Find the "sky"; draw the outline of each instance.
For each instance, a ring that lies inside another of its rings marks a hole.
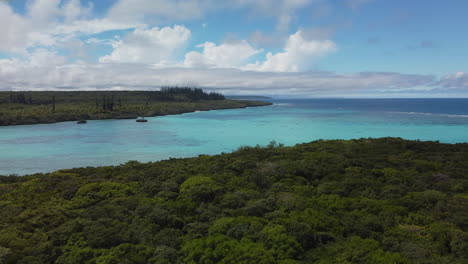
[[[468,1],[461,0],[226,0],[13,0],[0,2],[0,90],[155,90],[162,86],[189,85],[233,95],[267,95],[278,97],[468,97]]]

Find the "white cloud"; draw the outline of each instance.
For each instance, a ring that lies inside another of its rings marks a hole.
[[[120,40],[114,41],[112,45],[114,49],[111,54],[100,58],[100,62],[121,62],[146,63],[155,64],[174,59],[175,54],[185,47],[191,35],[190,30],[182,26],[175,25],[177,26],[160,28],[156,27],[150,28],[137,28]]]
[[[29,1],[27,5],[28,14],[27,15],[32,22],[33,27],[43,29],[54,25],[55,24],[68,23],[77,20],[81,19],[82,20],[87,18],[91,15],[93,4],[89,2],[88,6],[83,6],[80,0],[35,0],[33,1]]]
[[[56,54],[55,52],[44,49],[38,49],[35,51],[28,54],[27,59],[23,60],[15,59],[6,59],[0,60],[0,78],[2,81],[2,90],[11,89],[28,89],[40,86],[47,87],[52,83],[58,82],[62,77],[57,69],[63,66],[66,62],[65,58]]]
[[[11,8],[6,4],[0,2],[0,24],[3,26],[0,26],[0,51],[17,52],[23,51],[23,48],[28,39],[27,33],[29,32],[30,25],[27,19],[19,15],[15,14]]]
[[[88,55],[88,51],[85,42],[81,41],[81,40],[76,38],[72,38],[62,43],[60,43],[59,47],[66,50],[71,54],[68,56],[74,59],[84,59],[88,60],[89,59]]]
[[[246,40],[226,43],[219,45],[209,42],[196,46],[203,48],[203,52],[192,51],[186,54],[184,64],[185,66],[194,67],[222,67],[220,68],[238,67],[242,66],[250,57],[263,51],[262,50],[258,50],[252,47]]]
[[[27,49],[42,47],[59,48],[72,48],[72,53],[84,58],[83,42],[73,41],[78,34],[95,34],[110,30],[136,28],[123,39],[112,41],[113,50],[111,54],[100,58],[100,62],[125,62],[167,64],[177,65],[172,61],[177,53],[186,46],[190,35],[190,30],[182,26],[160,28],[156,27],[148,29],[143,25],[137,25],[137,14],[131,14],[137,11],[143,14],[154,14],[161,18],[165,16],[187,18],[194,18],[204,14],[207,10],[223,8],[228,4],[210,0],[197,0],[179,1],[157,0],[159,4],[144,2],[140,4],[123,0],[118,1],[111,9],[108,16],[104,18],[88,20],[93,5],[82,6],[80,0],[31,0],[27,7],[28,11],[26,16],[17,15],[6,4],[0,4],[0,20],[5,20],[5,24],[15,25],[6,29],[2,28],[0,32],[7,37],[0,42],[0,50],[9,52],[26,54]],[[183,64],[187,66],[202,65],[212,67],[240,67],[252,56],[262,51],[253,47],[245,41],[239,41],[235,43],[224,43],[219,45],[209,42],[203,44],[203,52],[192,51],[186,54]],[[311,0],[235,0],[230,8],[250,7],[260,13],[265,12],[272,16],[280,15],[284,12],[289,12],[313,1]],[[293,58],[294,49],[283,54],[270,54],[268,59],[263,65],[259,65],[256,70],[293,71],[303,68],[299,62]],[[134,22],[124,22],[126,15],[120,12],[127,12],[133,19],[126,20]],[[191,6],[197,6],[199,10],[195,10]],[[290,61],[284,61],[287,57]]]
[[[62,9],[62,13],[65,18],[66,23],[74,21],[79,19],[83,19],[88,18],[91,14],[93,7],[93,6],[92,2],[89,2],[88,7],[86,7],[82,6],[80,0],[69,0],[68,2],[64,4]]]
[[[54,22],[57,20],[61,10],[60,11],[59,5],[62,0],[36,0],[34,1],[29,1],[27,7],[28,11],[28,15],[32,23],[31,25],[35,28],[42,28],[46,27],[49,23]]]
[[[337,50],[336,44],[329,40],[309,40],[304,39],[302,31],[299,31],[289,37],[283,52],[281,52],[274,54],[270,52],[268,53],[265,61],[247,65],[244,69],[251,70],[281,72],[296,72],[309,70],[315,61],[317,57],[326,55]]]
[[[299,31],[289,37],[285,45],[284,51],[274,54],[270,52],[266,54],[266,60],[250,64],[244,65],[251,57],[263,51],[262,49],[255,49],[246,40],[224,43],[219,45],[209,42],[197,46],[203,48],[203,52],[191,51],[185,55],[184,65],[190,67],[203,67],[238,68],[250,71],[277,72],[297,72],[309,70],[317,58],[333,52],[337,49],[335,43],[329,40],[308,40],[304,38],[302,31]]]
[[[87,7],[81,6],[80,1],[76,0],[63,1],[59,0],[34,0],[27,2],[26,15],[21,15],[14,12],[9,5],[0,2],[0,24],[8,26],[0,26],[0,34],[2,37],[0,40],[0,51],[25,54],[28,48],[34,48],[38,46],[54,46],[63,39],[69,38],[75,33],[83,30],[83,25],[73,26],[77,19],[84,19],[88,17],[92,8],[92,4]],[[106,31],[112,27],[105,27]],[[92,25],[95,28],[100,25]],[[97,33],[95,29],[93,33]]]
[[[182,21],[201,18],[210,12],[227,9],[236,10],[245,8],[257,17],[278,17],[278,27],[285,28],[298,9],[316,1],[311,0],[235,0],[227,2],[212,0],[157,0],[153,1],[137,0],[119,0],[113,5],[105,16],[101,18],[91,18],[93,6],[90,2],[86,5],[81,0],[29,0],[25,16],[14,13],[8,5],[0,2],[0,23],[10,26],[0,28],[0,33],[3,37],[0,41],[0,51],[19,53],[25,53],[26,49],[37,46],[52,46],[82,34],[96,34],[111,30],[118,30],[135,28],[150,24],[175,21]]]
[[[434,82],[434,76],[401,74],[395,73],[375,73],[339,74],[327,72],[282,73],[244,71],[237,69],[220,69],[167,67],[159,68],[143,64],[126,63],[92,64],[81,62],[67,64],[64,58],[50,51],[41,50],[30,55],[30,60],[6,59],[0,60],[0,90],[18,89],[26,90],[69,89],[77,90],[92,89],[156,89],[163,85],[179,85],[190,84],[217,90],[229,94],[241,93],[248,94],[285,94],[311,96],[337,96],[354,95],[362,93],[375,93],[381,91],[409,89],[419,86],[430,85]]]
[[[44,49],[38,49],[31,53],[28,57],[28,66],[32,67],[45,68],[52,68],[56,66],[60,66],[65,65],[66,61],[65,57],[57,55],[57,53],[56,52]],[[44,65],[48,65],[48,67],[44,67]]]
[[[468,73],[466,72],[457,72],[457,73],[449,75],[447,75],[441,78],[437,85],[442,87],[451,88],[468,88]]]
[[[86,1],[72,0],[29,0],[25,15],[16,14],[7,4],[0,2],[0,24],[9,26],[0,27],[0,50],[10,55],[21,54],[21,58],[0,59],[0,90],[15,89],[154,89],[162,85],[191,84],[206,87],[228,93],[271,94],[291,94],[315,96],[326,96],[393,91],[403,91],[417,87],[457,88],[466,90],[468,86],[468,73],[461,72],[435,80],[433,76],[390,73],[371,73],[341,74],[326,72],[310,71],[317,59],[336,50],[336,44],[330,39],[333,29],[321,32],[304,30],[289,36],[286,31],[298,10],[320,0],[235,0],[229,1],[207,0],[118,0],[108,13],[101,18],[91,17],[93,5],[81,5]],[[219,44],[208,42],[198,46],[203,50],[187,52],[183,61],[177,59],[189,42],[191,31],[184,26],[162,27],[149,27],[144,25],[162,22],[198,19],[212,12],[224,9],[246,10],[255,16],[277,19],[277,32],[268,36],[259,32],[252,35],[250,41],[261,46],[285,42],[283,51],[275,53],[268,53],[263,61],[245,65],[255,56],[264,51],[246,41],[229,41]],[[102,45],[112,45],[113,49],[111,53],[100,58],[100,63],[87,63],[76,59],[86,59],[89,46]],[[103,40],[88,35],[131,28],[131,32],[121,38]],[[355,9],[369,0],[348,0],[349,5]],[[72,55],[72,60],[60,55],[56,49],[67,49]],[[79,37],[88,38],[84,43]]]
[[[29,50],[46,47],[51,49],[58,48],[70,47],[70,43],[74,43],[75,51],[79,40],[77,37],[83,34],[96,34],[111,30],[119,30],[133,28],[139,26],[133,22],[131,24],[113,21],[107,18],[91,19],[93,5],[90,1],[85,7],[80,0],[31,0],[26,2],[26,13],[22,15],[14,12],[8,4],[0,2],[0,24],[8,26],[0,26],[0,51],[8,53],[12,55],[27,55]],[[83,51],[71,53],[75,54],[83,55]]]

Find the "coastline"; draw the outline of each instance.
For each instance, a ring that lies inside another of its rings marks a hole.
[[[220,110],[231,109],[237,109],[251,107],[256,107],[274,105],[270,102],[245,100],[233,100],[228,99],[224,100],[203,101],[193,102],[170,102],[172,103],[163,102],[152,105],[153,109],[146,111],[144,115],[146,117],[150,117],[171,115],[175,115],[200,111]],[[125,112],[113,111],[115,112],[97,113],[60,113],[52,115],[40,117],[36,117],[20,116],[20,118],[14,119],[1,119],[0,115],[0,126],[34,125],[39,124],[48,124],[73,121],[86,120],[99,120],[122,119],[135,119],[142,116],[135,112]]]

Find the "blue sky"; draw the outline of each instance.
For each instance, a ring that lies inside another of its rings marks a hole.
[[[353,97],[468,97],[468,91],[468,15],[468,2],[463,0],[440,1],[436,0],[237,0],[226,1],[206,0],[102,0],[98,1],[78,0],[15,0],[0,3],[0,50],[0,90],[85,89],[156,89],[163,85],[193,85],[230,94],[257,94],[317,97],[326,96]]]

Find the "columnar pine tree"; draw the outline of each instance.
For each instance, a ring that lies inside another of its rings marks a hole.
[[[56,105],[56,97],[54,96],[52,96],[52,113],[55,113]]]

